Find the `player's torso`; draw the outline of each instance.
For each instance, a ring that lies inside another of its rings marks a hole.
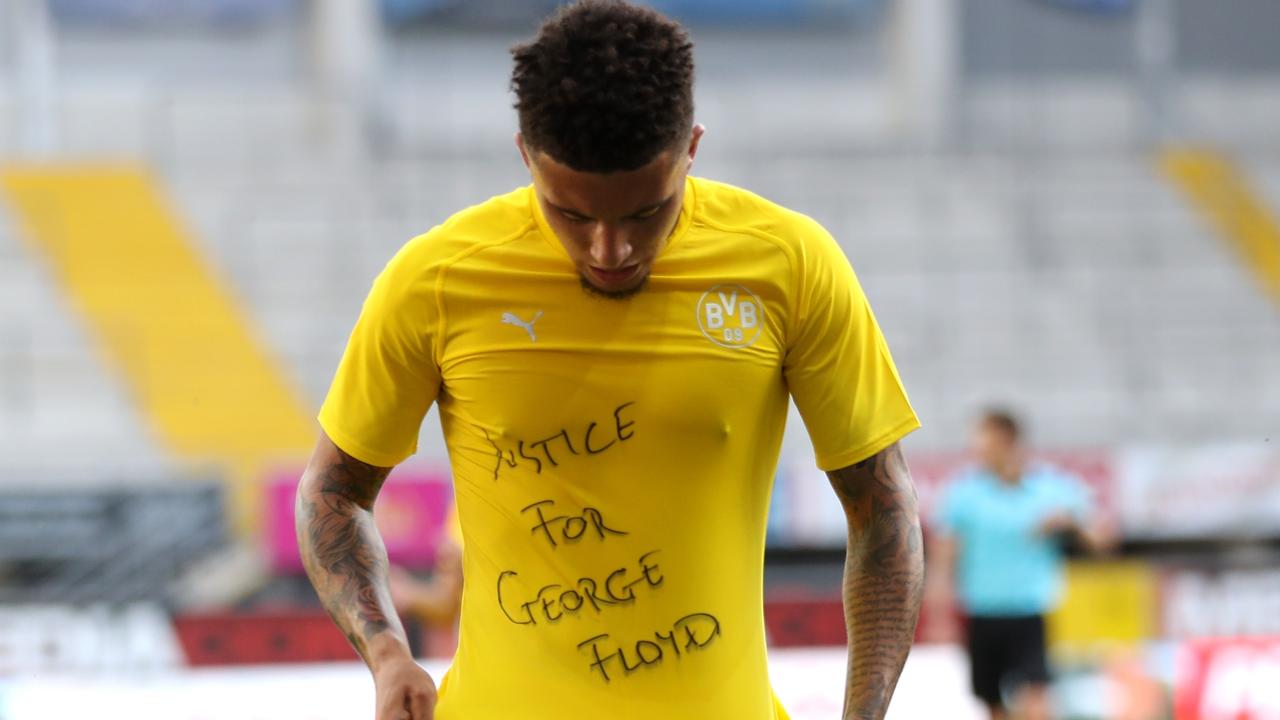
[[[969,501],[972,518],[969,529],[961,538],[962,565],[966,587],[967,600],[973,610],[990,614],[1009,612],[1041,612],[1052,594],[1060,568],[1061,551],[1053,538],[1043,536],[1037,529],[1046,516],[1060,508],[1053,481],[1037,475],[1031,475],[1012,487],[988,475],[970,479]]]
[[[538,717],[608,709],[612,717],[677,717],[674,706],[694,717],[772,718],[772,705],[764,664],[760,569],[767,503],[788,401],[781,369],[785,348],[787,257],[763,244],[694,226],[661,254],[644,291],[623,301],[594,297],[583,290],[568,258],[538,233],[486,249],[448,268],[440,282],[442,413],[465,537],[465,591],[462,646],[442,697],[441,718]]]

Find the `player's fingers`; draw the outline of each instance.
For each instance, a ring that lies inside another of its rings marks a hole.
[[[388,698],[385,703],[380,703],[377,715],[377,720],[415,720],[410,709],[409,702],[406,694],[401,693],[394,699]]]
[[[434,697],[424,688],[409,688],[405,706],[410,710],[410,720],[433,720],[434,714]]]

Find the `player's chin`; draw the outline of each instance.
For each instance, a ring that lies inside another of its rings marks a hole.
[[[619,281],[612,281],[608,279],[599,277],[589,269],[585,272],[580,273],[580,281],[583,288],[591,295],[614,300],[623,300],[631,297],[643,290],[649,280],[649,272],[647,268],[639,268],[633,276]]]

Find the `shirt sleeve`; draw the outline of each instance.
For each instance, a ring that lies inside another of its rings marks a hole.
[[[802,240],[799,244],[799,283],[784,365],[785,378],[814,446],[818,466],[825,471],[834,471],[868,458],[920,426],[910,404],[885,341],[849,261],[833,238],[816,223],[810,220],[802,226]]]
[[[418,251],[425,235],[407,244],[378,276],[364,304],[318,418],[325,433],[343,451],[364,462],[381,467],[394,467],[416,451],[418,434],[424,416],[439,392],[440,374],[434,353],[437,314],[430,271],[424,268]]]

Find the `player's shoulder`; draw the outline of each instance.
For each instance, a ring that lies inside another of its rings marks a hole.
[[[768,199],[748,190],[726,183],[697,177],[694,181],[697,195],[698,215],[695,220],[720,231],[756,237],[778,244],[793,252],[803,252],[807,246],[831,242],[831,235],[821,224],[809,216]]]
[[[1059,465],[1044,461],[1038,461],[1030,466],[1031,476],[1038,486],[1052,492],[1068,492],[1076,490],[1084,486],[1083,481],[1074,473]]]
[[[422,275],[447,266],[476,252],[522,237],[535,229],[536,225],[531,209],[529,188],[525,186],[461,210],[430,230],[414,237],[404,244],[387,266],[387,271],[400,276]]]
[[[946,488],[952,496],[958,496],[971,494],[982,491],[985,472],[979,465],[971,463],[963,466],[954,472],[946,484]]]

